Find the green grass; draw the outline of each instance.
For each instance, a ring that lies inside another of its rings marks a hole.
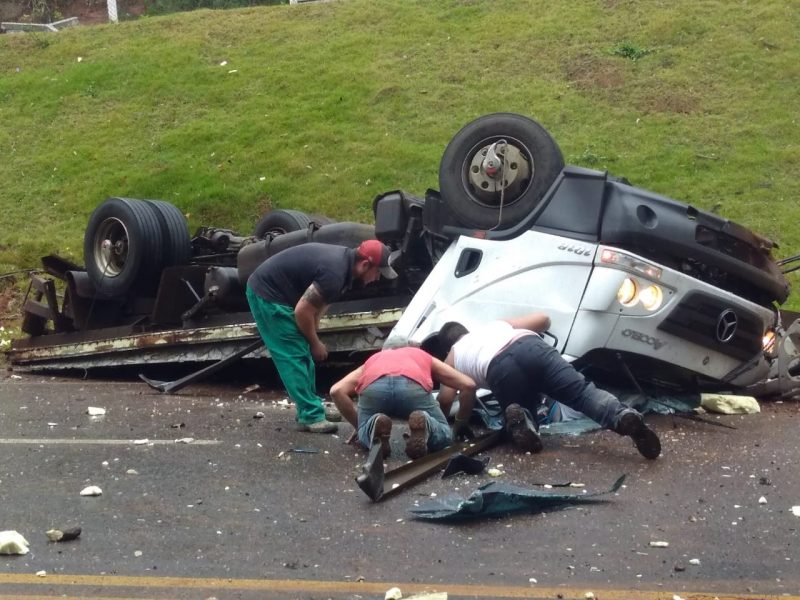
[[[38,265],[39,256],[55,251],[82,263],[82,232],[94,207],[110,195],[168,200],[189,216],[190,226],[215,225],[250,233],[259,215],[271,207],[289,207],[346,220],[371,221],[371,201],[378,192],[399,188],[418,193],[436,186],[440,153],[455,132],[475,117],[495,111],[521,112],[542,122],[559,142],[568,162],[623,175],[635,184],[731,218],[781,243],[777,257],[800,253],[800,145],[798,5],[780,0],[753,2],[601,0],[597,2],[440,0],[342,0],[325,3],[186,13],[103,26],[79,27],[52,35],[0,35],[0,273]],[[796,292],[788,305],[800,308]]]

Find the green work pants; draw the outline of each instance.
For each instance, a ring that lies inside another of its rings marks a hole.
[[[296,405],[296,420],[302,424],[312,424],[326,419],[321,398],[315,392],[315,366],[308,342],[297,326],[293,308],[285,305],[270,302],[260,297],[247,286],[246,295],[259,332],[270,354],[280,377],[291,399]]]

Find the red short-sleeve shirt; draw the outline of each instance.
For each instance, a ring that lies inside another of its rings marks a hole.
[[[360,378],[357,383],[356,392],[359,393],[376,380],[384,376],[404,376],[418,383],[427,391],[431,391],[433,387],[432,376],[432,357],[427,352],[415,347],[405,347],[401,348],[384,350],[373,355],[366,361]]]

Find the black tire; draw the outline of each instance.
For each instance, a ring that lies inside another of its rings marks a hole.
[[[289,209],[275,209],[262,216],[255,228],[253,235],[259,239],[263,239],[269,234],[280,234],[307,229],[311,223],[311,219],[304,213],[300,211]]]
[[[440,164],[439,175],[440,193],[449,210],[465,225],[484,229],[513,227],[533,211],[564,166],[562,154],[556,142],[540,124],[526,117],[510,113],[496,113],[481,117],[463,127],[453,138],[446,148]],[[504,154],[500,159],[500,174],[505,168],[505,185],[501,185],[500,177],[487,172],[483,158],[491,145],[502,140],[506,142],[505,151],[500,143],[496,149]]]
[[[163,259],[162,266],[165,267],[188,264],[192,250],[187,221],[179,209],[168,202],[157,200],[145,200],[154,212],[161,225],[163,244]]]
[[[337,223],[337,221],[326,216],[317,214],[312,214],[308,216],[311,222],[311,223],[319,227],[332,224]]]
[[[164,245],[161,223],[152,207],[146,201],[121,198],[109,198],[96,208],[90,218],[84,237],[84,259],[89,278],[97,293],[105,297],[123,296],[134,286],[138,292],[150,293],[157,285],[162,266]]]

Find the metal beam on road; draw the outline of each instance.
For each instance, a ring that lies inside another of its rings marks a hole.
[[[132,576],[52,575],[43,577],[27,574],[0,574],[0,586],[13,584],[35,586],[87,586],[99,591],[103,588],[122,588],[145,589],[163,588],[174,597],[182,590],[226,590],[274,592],[346,594],[383,594],[391,587],[399,587],[405,594],[440,591],[454,597],[500,598],[547,598],[560,597],[566,600],[583,600],[588,590],[604,600],[672,600],[676,593],[684,600],[707,600],[712,597],[721,600],[800,600],[800,596],[777,594],[729,594],[717,592],[689,592],[681,590],[655,591],[605,588],[589,585],[582,587],[545,587],[534,584],[527,586],[513,586],[454,584],[443,583],[431,584],[392,582],[374,582],[268,579],[199,578]],[[14,596],[3,594],[3,599],[34,600],[56,598],[72,600],[69,596],[61,594],[49,596],[18,594]],[[100,600],[101,596],[85,595],[76,595],[75,600],[79,597]],[[102,600],[123,600],[121,596],[104,596]],[[147,598],[154,599],[151,593]]]

